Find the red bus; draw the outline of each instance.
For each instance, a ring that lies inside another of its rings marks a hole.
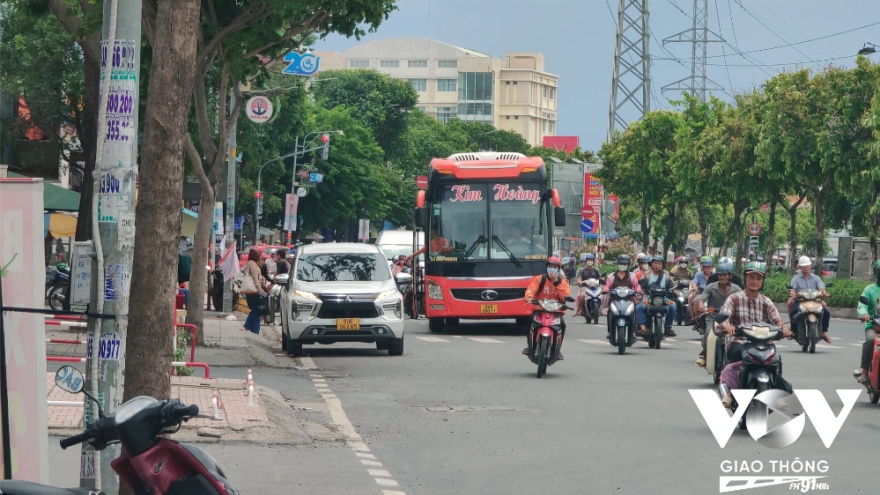
[[[414,218],[416,227],[428,232],[424,269],[414,262],[417,311],[427,317],[431,332],[442,332],[445,326],[458,324],[459,319],[497,319],[516,318],[519,325],[527,325],[532,308],[524,303],[524,293],[534,275],[546,273],[546,260],[552,252],[552,225],[565,226],[565,214],[557,192],[548,187],[545,165],[541,157],[527,157],[519,153],[480,152],[455,154],[447,158],[434,158],[430,164],[426,189],[418,192]]]

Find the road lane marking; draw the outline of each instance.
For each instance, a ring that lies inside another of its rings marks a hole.
[[[499,343],[503,343],[505,342],[500,340],[484,337],[467,337],[471,340],[478,341],[476,342],[491,344]]]
[[[457,335],[455,335],[451,337],[455,338],[463,338],[463,336]]]
[[[376,456],[372,454],[364,453],[360,452],[356,452],[356,454],[358,457],[370,459],[376,459]]]
[[[605,345],[605,346],[609,345],[609,341],[605,340],[605,341],[597,339],[577,339],[578,341],[583,342],[589,344],[601,345]]]
[[[375,480],[379,485],[386,486],[395,486],[395,487],[399,486],[397,482],[396,481],[392,479],[382,478],[375,478]]]
[[[431,336],[416,336],[416,338],[427,342],[438,342],[447,343],[451,341],[442,338]]]
[[[368,469],[368,473],[373,476],[386,477],[390,477],[390,473],[386,470],[372,469]]]
[[[361,459],[361,461],[363,465],[381,467],[383,466],[381,462],[370,460],[365,459]]]

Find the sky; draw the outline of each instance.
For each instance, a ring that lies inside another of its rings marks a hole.
[[[316,43],[315,51],[343,51],[365,41],[401,37],[429,38],[472,49],[500,58],[507,52],[530,51],[544,53],[546,71],[559,76],[557,135],[579,135],[582,148],[596,151],[606,138],[616,30],[616,12],[620,0],[398,0],[398,9],[375,31],[358,40],[332,35]],[[726,43],[709,43],[707,75],[724,90],[712,93],[717,97],[730,101],[732,94],[750,91],[780,71],[807,68],[818,70],[831,63],[845,67],[854,67],[857,51],[867,42],[880,43],[880,0],[709,0],[709,29],[724,39]],[[661,40],[691,28],[694,2],[690,0],[649,0],[650,43],[652,90],[651,109],[672,108],[668,99],[680,99],[680,93],[660,91],[666,86],[690,75],[691,45],[683,43],[668,43],[664,48]],[[872,56],[880,63],[880,52]],[[638,118],[631,111],[626,118]],[[819,37],[824,39],[799,43]]]

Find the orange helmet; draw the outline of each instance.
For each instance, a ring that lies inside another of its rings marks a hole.
[[[555,265],[560,267],[562,266],[562,262],[559,258],[555,256],[552,256],[547,259],[547,264],[550,265],[550,264]]]

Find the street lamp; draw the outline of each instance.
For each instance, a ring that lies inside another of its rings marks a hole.
[[[301,139],[304,144],[300,145],[300,138],[296,136],[294,153],[287,156],[293,156],[294,160],[292,175],[291,190],[291,194],[295,193],[294,188],[296,185],[296,175],[298,163],[297,163],[299,156],[311,151],[313,151],[327,147],[326,141],[322,142],[320,146],[313,147],[308,149],[305,148],[313,143],[317,136],[321,135],[321,136],[333,133],[343,136],[344,132],[341,130],[334,130],[330,131],[319,131],[311,132]],[[314,136],[316,137],[311,141],[308,140]],[[292,235],[292,231],[288,230],[289,235]],[[296,226],[296,222],[292,225]]]
[[[260,209],[259,204],[262,200],[261,181],[261,175],[264,167],[271,163],[295,156],[295,153],[293,153],[265,161],[265,163],[261,165],[258,171],[258,180],[257,189],[255,195],[255,221],[254,240],[255,244],[259,236],[259,219]]]
[[[863,48],[858,51],[858,55],[869,55],[877,52],[876,51],[877,46],[879,46],[869,42],[866,42],[863,46]]]

